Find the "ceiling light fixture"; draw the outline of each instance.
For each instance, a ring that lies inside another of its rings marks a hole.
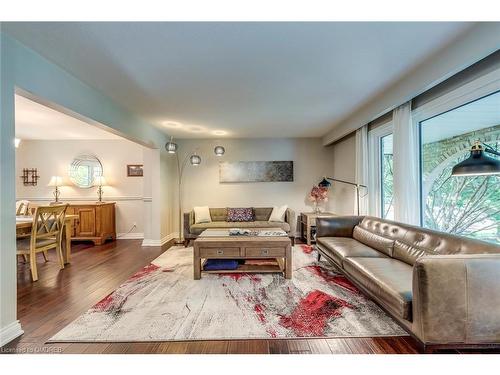
[[[216,130],[212,132],[213,135],[222,136],[227,134],[227,132],[223,130]]]
[[[196,133],[204,132],[207,129],[202,126],[194,125],[189,125],[191,126],[186,126],[186,128],[185,129],[191,132]]]
[[[162,124],[163,126],[168,128],[175,129],[181,128],[184,126],[181,123],[173,121],[164,121]]]

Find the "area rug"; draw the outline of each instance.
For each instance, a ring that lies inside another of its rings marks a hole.
[[[390,317],[343,276],[337,273],[326,263],[318,262],[316,251],[309,246],[301,245],[293,247],[293,278],[287,281],[281,274],[203,274],[201,280],[193,280],[193,248],[172,247],[130,278],[115,291],[97,303],[88,311],[51,338],[49,342],[109,342],[253,339],[314,337],[353,337],[396,336],[407,335]]]

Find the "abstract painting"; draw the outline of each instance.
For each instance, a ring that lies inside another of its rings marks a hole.
[[[219,165],[219,175],[221,183],[261,182],[293,182],[293,161],[240,161],[238,162],[221,162]]]

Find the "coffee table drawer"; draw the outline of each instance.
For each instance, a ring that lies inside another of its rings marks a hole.
[[[241,256],[240,248],[236,247],[224,247],[216,248],[218,247],[209,248],[201,247],[200,250],[200,255],[202,258],[207,257],[207,258],[222,257],[220,258],[229,257],[237,257]]]
[[[285,257],[285,248],[279,247],[246,247],[245,250],[245,256],[250,257]]]

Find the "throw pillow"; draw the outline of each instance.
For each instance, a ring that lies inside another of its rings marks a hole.
[[[210,212],[208,206],[203,206],[199,207],[194,207],[195,220],[195,224],[205,223],[209,223],[213,220],[211,220]]]
[[[227,221],[230,222],[245,222],[254,221],[254,215],[253,208],[228,208],[227,211]]]
[[[280,207],[274,206],[272,212],[270,216],[269,221],[278,222],[284,222],[285,220],[285,214],[287,210],[287,205],[285,205]]]

